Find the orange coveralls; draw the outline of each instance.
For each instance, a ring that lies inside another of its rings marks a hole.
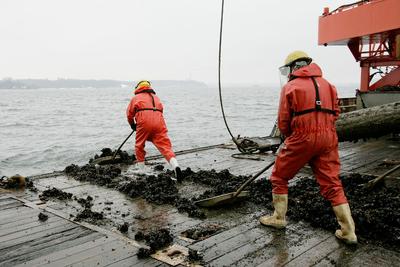
[[[282,89],[280,99],[278,119],[278,126],[281,132],[286,137],[284,144],[277,157],[270,179],[273,189],[273,194],[288,194],[288,183],[305,164],[309,163],[320,187],[320,192],[322,196],[331,202],[332,206],[348,203],[339,177],[340,165],[338,151],[338,140],[335,126],[335,122],[339,114],[338,100],[337,95],[336,88],[322,77],[322,72],[319,66],[313,63],[293,72],[291,79]],[[307,110],[312,110],[316,108],[316,89],[312,78],[313,76],[318,87],[321,108],[330,110],[330,113],[326,112],[309,111],[304,114],[293,114]]]
[[[168,131],[166,125],[163,115],[163,106],[160,100],[153,90],[149,87],[143,86],[145,87],[140,87],[135,90],[135,95],[131,100],[127,108],[127,119],[130,125],[136,120],[136,136],[135,153],[138,162],[144,162],[146,153],[144,149],[146,141],[151,141],[165,158],[169,162],[172,157],[175,157],[170,140],[167,134]]]

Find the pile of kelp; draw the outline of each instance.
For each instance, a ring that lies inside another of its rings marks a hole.
[[[122,176],[119,168],[112,166],[85,167],[69,166],[65,171],[77,179],[83,181],[88,181],[101,185],[114,188],[132,197],[142,197],[150,202],[158,204],[170,204],[176,206],[180,212],[187,212],[191,217],[205,218],[205,213],[194,204],[196,200],[235,191],[249,176],[236,176],[225,170],[218,172],[214,170],[202,170],[195,172],[188,168],[183,171],[184,182],[198,183],[211,188],[198,197],[190,199],[181,197],[176,183],[171,178],[174,174],[168,170],[157,175],[143,175],[135,180]],[[362,185],[374,177],[355,175],[341,175],[342,182],[352,210],[354,220],[356,224],[356,232],[362,243],[371,240],[379,241],[385,244],[400,246],[400,195],[397,189],[380,186],[371,191],[366,189]],[[314,178],[302,178],[289,187],[288,219],[292,221],[302,220],[308,222],[313,226],[333,231],[337,229],[338,225],[330,203],[321,197],[319,187]],[[268,179],[259,179],[247,187],[250,192],[249,201],[272,209],[271,200],[272,187]]]
[[[400,246],[400,197],[398,189],[381,186],[371,190],[364,187],[363,185],[374,177],[368,176],[364,176],[356,174],[341,176],[342,183],[351,208],[356,227],[356,232],[361,242],[378,241],[385,245],[389,245]],[[289,197],[288,218],[295,220],[303,220],[309,222],[312,226],[332,230],[337,229],[338,225],[330,203],[321,197],[319,190],[319,186],[314,179],[302,179],[289,189]]]
[[[103,152],[99,155],[97,154],[96,153],[94,157],[89,160],[89,164],[93,163],[95,160],[107,157],[111,157],[116,153],[116,154],[117,157],[118,155],[118,161],[119,163],[128,164],[133,164],[136,159],[135,155],[130,155],[125,151],[119,150],[121,151],[116,152],[116,150],[113,150],[109,148],[104,148],[100,151]]]

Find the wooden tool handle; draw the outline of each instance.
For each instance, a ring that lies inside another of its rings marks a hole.
[[[261,170],[256,174],[245,182],[233,195],[233,198],[239,195],[248,184],[252,182],[272,166],[274,165],[275,161],[276,160],[274,160],[264,168]]]
[[[400,164],[398,165],[386,172],[380,176],[370,181],[366,184],[366,188],[372,188],[384,178],[388,175],[392,173],[398,169],[400,169]]]
[[[118,148],[113,155],[112,160],[114,160],[117,154],[120,150],[122,147],[131,136],[135,131],[134,129],[123,142]]]

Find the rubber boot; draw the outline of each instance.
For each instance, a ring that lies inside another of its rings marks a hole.
[[[336,237],[345,243],[351,245],[357,244],[357,238],[355,234],[355,225],[352,217],[351,214],[350,208],[348,203],[339,205],[333,207],[334,212],[337,218],[339,224],[341,228],[340,230],[336,230],[335,235]]]
[[[174,156],[173,158],[171,158],[169,162],[171,166],[174,170],[175,176],[178,182],[182,182],[183,178],[182,172],[179,166],[178,162]]]
[[[288,200],[288,195],[286,194],[272,194],[273,200],[274,212],[272,216],[264,216],[259,219],[260,223],[263,225],[273,227],[278,229],[282,229],[286,227],[287,223],[286,219],[285,218],[287,210]]]

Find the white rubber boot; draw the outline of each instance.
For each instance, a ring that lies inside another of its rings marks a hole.
[[[136,165],[137,171],[140,172],[145,172],[146,170],[145,162],[137,162]]]
[[[273,227],[279,229],[285,228],[287,224],[285,217],[286,216],[288,201],[288,195],[286,194],[272,194],[273,198],[273,205],[275,210],[272,216],[264,216],[259,219],[260,223],[263,225]]]
[[[170,159],[169,163],[173,169],[175,173],[175,176],[178,182],[181,182],[183,178],[182,176],[182,172],[179,166],[177,159],[174,157]]]
[[[337,218],[338,222],[342,229],[336,230],[335,235],[336,237],[345,243],[350,245],[354,245],[357,244],[357,237],[355,234],[355,225],[352,217],[351,214],[350,208],[348,203],[339,205],[333,207],[334,212]]]

